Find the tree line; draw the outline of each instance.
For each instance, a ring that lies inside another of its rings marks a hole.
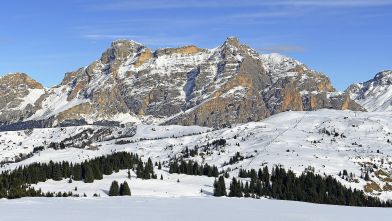
[[[16,198],[29,196],[33,197],[47,195],[36,190],[29,188],[29,184],[35,184],[39,182],[44,182],[49,179],[52,179],[57,181],[68,178],[70,183],[74,180],[77,181],[83,181],[86,183],[91,183],[95,180],[101,180],[104,175],[109,175],[123,169],[130,169],[134,170],[138,178],[146,179],[157,178],[157,177],[153,169],[153,164],[150,158],[144,163],[138,155],[136,154],[124,152],[118,152],[110,155],[98,157],[81,163],[57,162],[50,161],[49,163],[35,163],[15,169],[11,171],[3,171],[0,175],[0,198]]]
[[[187,161],[183,160],[177,161],[179,160],[175,160],[169,164],[169,173],[174,173],[192,175],[202,176],[217,177],[219,176],[219,172],[217,167],[213,165],[214,166],[211,166],[207,164],[198,164],[198,163],[191,160]]]
[[[229,193],[226,193],[226,188],[223,176],[214,182],[214,196],[245,197],[252,197],[256,198],[263,197],[285,200],[301,201],[306,202],[324,204],[344,205],[351,206],[384,207],[392,207],[392,201],[381,201],[375,197],[366,196],[362,191],[356,189],[348,188],[343,185],[331,176],[322,176],[309,171],[303,173],[297,177],[291,169],[287,171],[283,168],[277,166],[272,169],[271,175],[267,167],[257,170],[246,170],[240,169],[239,174],[239,178],[250,178],[250,181],[244,182],[233,177],[230,184]]]

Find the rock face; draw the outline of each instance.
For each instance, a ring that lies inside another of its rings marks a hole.
[[[119,40],[112,43],[111,47],[104,52],[100,58],[88,66],[66,74],[63,80],[58,86],[45,90],[38,83],[34,84],[26,82],[24,92],[20,91],[20,97],[26,97],[27,91],[35,85],[33,89],[42,90],[43,94],[34,103],[27,113],[15,115],[18,117],[9,117],[2,112],[1,117],[3,124],[19,121],[53,119],[53,126],[75,122],[93,123],[104,120],[125,122],[146,121],[167,124],[196,125],[221,127],[233,124],[260,120],[274,114],[289,110],[314,110],[322,108],[364,110],[345,93],[336,91],[326,76],[310,69],[298,61],[278,54],[259,54],[249,47],[240,43],[238,39],[231,37],[218,47],[213,49],[202,49],[192,45],[178,48],[159,49],[154,52],[140,43],[126,40]],[[17,108],[19,103],[12,103],[1,110],[8,111],[12,108]],[[1,92],[8,93],[5,85]]]
[[[40,108],[40,104],[42,100],[42,96],[45,94],[45,90],[41,84],[32,79],[24,73],[12,73],[0,78],[0,92],[1,96],[0,101],[0,125],[6,124],[19,121],[29,117],[34,114],[36,110]]]
[[[363,83],[359,83],[351,85],[345,92],[349,93],[351,98],[364,107],[367,111],[392,111],[392,71],[388,70],[389,71],[383,71],[375,75],[376,76],[372,79]]]

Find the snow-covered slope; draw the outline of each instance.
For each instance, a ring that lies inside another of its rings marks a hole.
[[[237,176],[239,168],[259,168],[265,166],[281,165],[299,174],[308,168],[318,173],[332,175],[344,184],[358,189],[362,189],[369,184],[378,186],[382,191],[367,188],[367,193],[391,199],[392,195],[388,188],[392,170],[392,117],[389,113],[325,110],[302,112],[286,112],[275,115],[260,122],[252,122],[218,130],[200,127],[137,125],[135,133],[128,133],[127,137],[95,140],[85,147],[72,148],[72,144],[61,150],[49,149],[46,137],[51,137],[61,133],[66,134],[60,136],[76,137],[83,127],[70,127],[66,129],[35,129],[28,132],[23,131],[15,132],[0,132],[2,153],[0,159],[10,161],[21,153],[26,154],[32,150],[30,143],[36,146],[44,146],[43,150],[18,163],[10,163],[3,166],[2,170],[14,168],[18,166],[35,162],[62,161],[80,162],[84,160],[118,151],[127,151],[137,153],[145,159],[151,157],[153,161],[167,162],[175,157],[184,156],[186,148],[190,150],[199,148],[199,154],[191,159],[200,162],[217,165],[220,170],[229,170],[231,175]],[[131,185],[135,185],[134,194],[139,195],[199,195],[199,190],[203,188],[211,192],[211,180],[184,176],[179,179],[189,180],[180,185],[186,193],[179,190],[168,190],[164,185],[172,185],[179,175],[167,174],[167,167],[156,172],[164,175],[165,179],[162,184],[148,184],[156,187],[146,192],[143,188],[146,184],[136,179],[131,180]],[[111,180],[121,177],[126,178],[125,170],[85,188],[91,194],[95,192],[103,194]],[[67,190],[74,188],[73,184],[68,184],[64,181],[49,181],[38,185],[44,189],[55,190],[59,187],[63,187]],[[238,151],[245,159],[233,164],[227,163]],[[217,139],[224,139],[228,142],[223,146],[207,146]],[[345,169],[353,176],[342,178],[337,174]],[[372,182],[367,182],[362,178],[366,172],[370,173]],[[52,140],[62,140],[58,136]],[[65,130],[60,132],[54,130]],[[90,184],[79,184],[82,186]]]
[[[2,215],[2,219],[10,221],[49,221],[53,220],[60,221],[79,220],[90,221],[105,221],[110,220],[123,221],[128,220],[149,221],[153,220],[168,221],[180,221],[184,220],[191,221],[211,221],[216,220],[235,221],[239,220],[298,221],[367,221],[371,220],[384,221],[390,220],[392,213],[391,208],[365,208],[324,205],[285,201],[273,200],[263,200],[227,198],[207,198],[185,197],[180,198],[128,197],[115,197],[111,198],[91,198],[87,199],[61,198],[54,198],[36,199],[28,198],[9,201],[5,200],[0,202],[0,212]]]
[[[392,71],[384,71],[379,73],[372,79],[366,82],[351,85],[347,90],[350,94],[351,98],[361,105],[369,111],[392,111]]]

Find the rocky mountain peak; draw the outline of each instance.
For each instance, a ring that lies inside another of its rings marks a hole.
[[[386,70],[381,72],[380,72],[374,77],[373,81],[377,82],[379,84],[388,85],[392,85],[392,70]]]
[[[220,47],[222,49],[240,50],[247,48],[250,48],[246,45],[242,44],[240,40],[236,37],[228,37],[223,43]]]
[[[32,115],[40,106],[40,100],[41,96],[45,94],[45,90],[46,91],[42,85],[28,76],[27,74],[23,73],[10,73],[0,78],[0,93],[2,96],[0,99],[0,125],[6,124],[10,122],[14,122],[28,117]]]
[[[41,89],[45,88],[41,84],[29,77],[26,73],[21,73],[18,72],[14,73],[10,73],[2,77],[0,77],[0,83],[1,87],[11,88],[18,89]]]
[[[234,46],[238,46],[240,45],[240,41],[237,37],[233,36],[228,36],[224,43],[225,44]]]
[[[369,111],[392,111],[392,71],[388,70],[389,71],[383,71],[376,74],[374,78],[368,81],[362,83],[358,83],[350,85],[346,91],[350,94],[350,97]]]
[[[130,56],[136,54],[142,50],[145,46],[135,41],[131,40],[117,40],[112,42],[111,47],[106,50],[102,55],[101,57],[101,61],[104,65],[105,64],[115,61],[122,61],[129,57]]]

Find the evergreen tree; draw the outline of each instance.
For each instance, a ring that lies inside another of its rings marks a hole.
[[[77,181],[82,180],[82,170],[80,164],[75,164],[72,170],[72,175],[73,179]]]
[[[119,194],[119,185],[117,181],[113,181],[110,187],[109,192],[109,196],[118,196]]]
[[[103,174],[100,169],[98,165],[96,164],[98,163],[93,163],[92,166],[92,168],[94,179],[98,180],[102,180],[103,178]]]
[[[244,192],[244,197],[250,197],[250,193],[249,184],[248,182],[245,183]]]
[[[226,196],[226,190],[224,178],[223,176],[220,176],[217,181],[215,178],[214,187],[214,196]]]
[[[237,181],[237,180],[234,176],[230,185],[230,188],[229,197],[240,197],[244,196],[242,194],[242,190],[240,181]]]
[[[56,163],[50,162],[50,164],[52,163],[52,175],[51,176],[53,180],[57,181],[61,180],[61,175],[62,177],[60,165],[57,163]]]
[[[120,185],[120,189],[119,192],[120,196],[131,196],[131,191],[127,182],[125,181],[123,181],[125,182]]]
[[[365,178],[364,177],[365,181],[370,181],[369,173],[367,172],[366,171]]]
[[[94,176],[93,171],[91,167],[88,163],[85,163],[83,166],[83,179],[85,183],[92,183],[94,180]]]

